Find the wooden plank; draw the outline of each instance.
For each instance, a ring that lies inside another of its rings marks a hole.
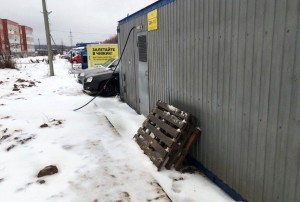
[[[179,109],[165,103],[159,100],[158,100],[156,104],[159,107],[166,110],[166,111],[170,112],[170,114],[174,115],[186,120],[189,118],[190,114],[184,112]]]
[[[187,122],[177,118],[175,115],[171,115],[170,112],[164,111],[160,110],[162,109],[156,108],[152,111],[157,114],[162,118],[173,124],[179,128],[183,128],[186,124]]]
[[[201,133],[200,128],[195,128],[193,132],[187,142],[184,146],[179,157],[175,162],[174,166],[176,170],[179,170],[181,168],[182,164],[182,163],[188,152],[190,148],[196,140],[200,135]]]
[[[138,144],[140,147],[144,152],[150,159],[158,169],[159,170],[160,170],[163,163],[163,159],[159,156],[158,156],[156,152],[153,152],[143,140],[139,138],[137,138],[135,139]]]
[[[151,121],[152,122],[156,124],[162,129],[166,131],[168,133],[175,138],[181,133],[181,131],[177,131],[177,130],[173,128],[169,125],[158,119],[158,118],[151,114],[148,115],[150,116],[148,116]]]
[[[176,142],[177,148],[170,151],[170,153],[168,161],[165,166],[169,170],[174,163],[178,157],[187,141],[191,136],[192,133],[194,129],[195,128],[190,125],[186,128],[188,129],[183,133],[185,135],[180,136],[178,140]]]
[[[177,156],[176,155],[178,152],[179,144],[177,148],[178,149],[174,149],[170,152],[168,161],[167,162],[165,165],[165,168],[169,170],[169,168],[170,170],[172,166],[174,162],[174,160],[175,160]]]
[[[165,143],[168,147],[173,147],[171,146],[175,143],[174,142],[171,138],[168,137],[156,128],[149,123],[148,123],[144,126],[148,129],[158,138]]]
[[[154,149],[161,154],[162,158],[164,159],[167,154],[167,151],[154,139],[150,136],[145,133],[145,131],[144,131],[140,128],[138,131],[139,134],[147,141],[149,146],[150,146]]]
[[[140,135],[138,133],[136,134],[135,134],[133,138],[135,138],[133,139],[139,138]]]

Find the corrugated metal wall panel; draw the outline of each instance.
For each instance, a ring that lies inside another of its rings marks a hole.
[[[196,115],[202,130],[202,138],[192,147],[191,154],[235,190],[250,201],[299,201],[300,177],[300,127],[300,77],[300,33],[299,0],[177,0],[158,9],[158,30],[147,32],[149,65],[149,75],[150,109],[160,99]],[[126,54],[122,62],[122,71],[131,82],[128,86],[125,101],[139,111],[136,81],[137,61],[132,65],[128,65],[128,61],[133,60],[136,47],[132,46],[133,50]],[[146,32],[147,25],[146,16],[141,16],[121,25],[121,43],[123,43],[131,26],[143,24]]]
[[[252,195],[253,200],[255,197],[254,193],[257,191],[258,182],[257,182],[260,178],[256,178],[256,172],[258,171],[257,166],[257,157],[260,155],[257,151],[258,146],[257,142],[261,141],[260,140],[260,136],[258,134],[258,125],[261,120],[259,119],[260,105],[260,89],[261,79],[262,59],[262,55],[263,51],[262,48],[264,32],[264,27],[263,21],[264,17],[265,1],[256,2],[255,13],[255,20],[254,31],[255,29],[254,38],[254,50],[252,72],[253,70],[252,81],[252,95],[251,100],[252,108],[250,118],[249,152],[248,157],[248,171],[249,169],[248,175],[250,175],[248,178],[249,186],[249,190],[248,192],[250,196]],[[252,178],[250,176],[252,172]]]
[[[122,95],[124,100],[132,107],[136,110],[139,110],[138,104],[137,97],[135,94],[137,93],[137,88],[136,90],[137,85],[136,72],[137,67],[136,62],[136,55],[135,53],[137,36],[135,34],[131,34],[128,41],[126,49],[124,53],[121,65],[122,65],[121,73],[120,77],[122,81],[122,84],[121,89],[123,90]],[[132,27],[136,25],[135,24],[134,22],[128,22],[127,26],[123,29],[119,36],[120,39],[122,43],[121,43],[120,47],[122,50],[124,46],[129,32]],[[134,33],[135,29],[133,32]]]
[[[288,137],[283,134],[287,139],[287,143],[286,145],[287,149],[285,152],[285,158],[277,159],[278,160],[286,160],[285,170],[284,185],[284,194],[281,198],[284,200],[292,201],[292,200],[296,201],[295,198],[296,192],[300,192],[296,188],[299,183],[297,176],[299,170],[300,158],[300,151],[299,146],[300,138],[299,134],[300,128],[300,85],[299,81],[300,75],[300,65],[299,61],[300,51],[299,47],[300,33],[299,34],[300,26],[300,10],[300,1],[295,1],[289,0],[286,4],[286,8],[285,35],[285,41],[283,61],[282,70],[282,79],[281,90],[285,92],[283,92],[283,97],[287,92],[286,97],[281,98],[285,100],[291,104],[286,103],[290,108],[289,117],[285,117],[290,119],[288,121],[287,131]],[[281,106],[285,111],[286,106]]]

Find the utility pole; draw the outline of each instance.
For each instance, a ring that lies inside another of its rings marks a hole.
[[[40,48],[40,39],[38,38],[39,50]]]
[[[48,52],[48,56],[50,71],[50,76],[54,76],[53,62],[52,49],[50,35],[49,23],[48,18],[48,13],[46,8],[46,4],[45,0],[42,0],[43,11],[45,27],[46,35],[47,44]]]
[[[64,50],[63,40],[61,42],[61,47],[62,55]]]
[[[70,45],[72,49],[72,42],[73,44],[72,35],[72,31],[70,29]]]

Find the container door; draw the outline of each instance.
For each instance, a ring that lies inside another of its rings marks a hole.
[[[147,39],[145,34],[142,34],[138,35],[138,84],[138,91],[139,99],[140,113],[146,116],[148,115],[149,111],[149,82],[148,71],[147,52]]]

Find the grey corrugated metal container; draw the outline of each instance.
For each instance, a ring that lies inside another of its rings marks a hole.
[[[300,19],[299,14],[300,4],[299,0],[161,0],[119,22],[119,29],[120,51],[123,47],[129,30],[134,26],[143,25],[143,30],[135,30],[131,36],[124,54],[121,67],[121,97],[132,107],[140,113],[140,99],[138,91],[138,69],[137,34],[141,32],[145,34],[147,38],[149,93],[150,110],[158,99],[162,100],[193,114],[198,118],[202,131],[202,137],[192,149],[191,155],[206,166],[210,170],[249,201],[300,201],[300,77]],[[158,30],[147,32],[147,13],[154,9],[158,9]]]

